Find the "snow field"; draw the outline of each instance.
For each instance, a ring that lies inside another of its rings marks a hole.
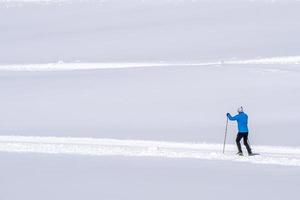
[[[1,136],[0,137],[0,151],[5,152],[35,153],[56,154],[65,154],[99,156],[131,156],[154,157],[177,158],[203,159],[206,160],[218,160],[244,162],[248,162],[258,164],[272,164],[290,166],[300,166],[300,148],[263,146],[254,146],[254,149],[262,155],[250,157],[240,157],[235,155],[236,147],[232,145],[227,145],[226,154],[221,154],[222,144],[206,144],[165,142],[153,141],[127,140],[82,138],[70,138],[48,137]]]

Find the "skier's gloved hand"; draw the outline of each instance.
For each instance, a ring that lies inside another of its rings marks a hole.
[[[228,118],[230,115],[230,113],[225,114],[227,115]]]

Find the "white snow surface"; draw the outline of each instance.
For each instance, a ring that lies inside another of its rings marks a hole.
[[[254,148],[262,154],[260,155],[244,158],[242,158],[234,154],[236,146],[228,145],[226,151],[228,152],[224,155],[221,150],[223,149],[222,144],[208,144],[204,143],[200,144],[192,143],[179,143],[171,142],[153,141],[127,140],[84,138],[70,138],[48,137],[1,136],[0,137],[0,151],[5,152],[41,153],[56,154],[68,154],[98,156],[131,156],[154,157],[179,158],[201,159],[212,160],[222,160],[242,162],[247,162],[259,164],[273,164],[289,166],[300,166],[300,148],[279,147],[265,146],[254,146]]]
[[[175,199],[270,199],[274,200],[297,199],[300,173],[300,138],[297,131],[300,117],[300,14],[300,2],[296,0],[106,0],[70,1],[58,0],[9,0],[0,2],[0,200],[102,199],[109,200],[128,199],[132,200]],[[262,154],[254,157],[239,157],[235,155],[236,123],[229,122],[226,149],[226,154],[221,154],[227,111],[235,115],[237,107],[242,105],[249,115],[250,141],[254,151]]]
[[[271,65],[275,64],[280,65],[296,65],[300,64],[300,56],[291,56],[287,57],[280,57],[262,58],[246,60],[232,60],[226,61],[222,60],[217,62],[189,62],[191,63],[183,62],[174,62],[169,63],[165,62],[153,63],[120,63],[122,62],[116,63],[83,63],[79,62],[75,63],[65,63],[61,61],[56,63],[52,63],[42,64],[44,63],[36,64],[16,64],[0,65],[0,70],[3,71],[59,71],[86,70],[107,69],[130,68],[162,67],[179,66],[187,66],[185,67],[194,66],[207,66],[211,65],[213,66],[222,65],[222,66],[230,64],[230,65],[245,64],[262,64]]]
[[[249,0],[149,0],[107,0],[67,1],[63,2],[54,0],[43,2],[10,2],[0,1],[0,24],[1,28],[0,37],[0,64],[11,64],[54,63],[61,60],[67,63],[73,63],[79,61],[83,63],[112,63],[119,62],[124,63],[193,62],[217,61],[234,59],[239,60],[274,57],[291,56],[299,56],[300,17],[299,16],[300,2],[295,0],[259,0],[255,1]]]
[[[247,194],[244,199],[255,199],[266,198],[279,199],[296,197],[300,172],[299,135],[294,129],[298,126],[300,78],[299,66],[295,64],[216,64],[211,65],[184,65],[123,68],[107,68],[87,70],[16,70],[5,70],[0,72],[1,125],[0,130],[0,154],[2,195],[3,199],[83,199],[171,199],[196,198],[219,199],[239,199],[241,195]],[[237,157],[234,142],[236,131],[236,123],[229,123],[226,154],[222,154],[226,112],[236,113],[236,108],[242,104],[249,115],[250,139],[253,150],[262,154],[255,157]],[[233,198],[232,193],[239,195]]]

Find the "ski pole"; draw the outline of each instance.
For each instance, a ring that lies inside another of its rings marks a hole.
[[[228,116],[226,122],[225,134],[224,138],[223,151],[223,155],[225,152],[225,147],[227,134],[228,122]]]

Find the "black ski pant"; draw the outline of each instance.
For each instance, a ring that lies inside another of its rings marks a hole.
[[[250,154],[252,153],[250,146],[248,142],[248,132],[244,133],[241,133],[239,132],[236,139],[236,142],[238,149],[239,152],[242,152],[241,144],[240,143],[241,139],[243,139],[244,145],[245,145],[249,155]]]

